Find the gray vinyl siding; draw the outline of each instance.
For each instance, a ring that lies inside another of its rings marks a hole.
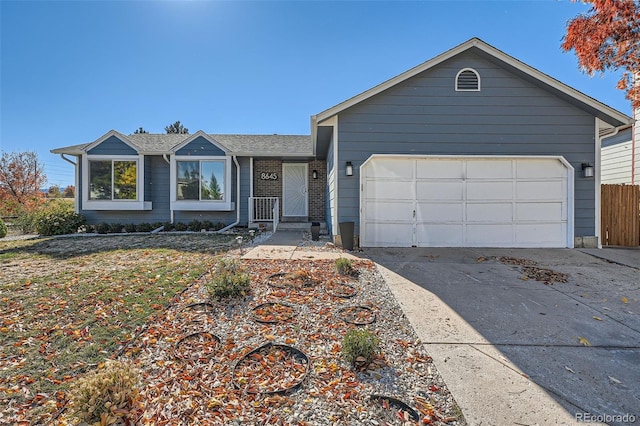
[[[90,155],[138,155],[137,151],[115,136],[111,136],[104,141],[87,152]]]
[[[224,151],[201,136],[200,136],[195,139],[183,147],[176,151],[176,155],[181,156],[185,155],[212,156],[222,156],[226,155]]]
[[[170,165],[160,156],[145,156],[145,175],[144,179],[145,193],[145,201],[152,201],[152,210],[140,211],[107,211],[85,210],[81,208],[80,212],[86,217],[89,224],[108,223],[134,224],[143,223],[167,222],[171,221],[170,202]],[[236,198],[236,165],[232,161],[232,183],[231,197],[236,207],[240,207],[241,217],[240,226],[246,226],[248,221],[249,173],[249,158],[239,158],[241,176],[240,191],[240,203]],[[208,220],[214,223],[222,222],[226,225],[236,222],[236,211],[174,211],[174,223],[188,223],[195,219],[201,221]],[[82,158],[78,156],[79,172],[81,177]],[[82,193],[82,182],[81,181],[77,193],[80,197]]]
[[[473,155],[557,155],[565,157],[575,169],[575,236],[595,236],[595,179],[584,179],[581,174],[581,162],[595,162],[595,118],[590,114],[570,104],[526,79],[472,52],[465,52],[348,109],[338,115],[338,207],[338,221],[354,221],[359,234],[359,167],[372,154]],[[467,67],[474,68],[480,74],[482,91],[478,92],[455,92],[455,76],[459,70]],[[348,177],[343,174],[346,161],[352,161],[355,175]]]

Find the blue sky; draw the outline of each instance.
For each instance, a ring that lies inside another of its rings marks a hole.
[[[73,167],[48,151],[54,148],[93,141],[113,128],[128,135],[141,126],[151,133],[164,133],[164,127],[178,119],[193,133],[200,129],[210,133],[310,134],[309,117],[330,107],[476,36],[497,48],[626,114],[632,114],[630,104],[616,87],[619,72],[591,78],[579,71],[574,53],[563,53],[559,48],[569,19],[588,9],[584,4],[557,0],[519,1],[424,1],[418,2],[258,1],[10,1],[0,0],[0,151],[35,150],[45,165],[49,184],[73,185]]]

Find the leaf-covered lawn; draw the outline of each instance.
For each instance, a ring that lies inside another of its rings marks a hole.
[[[216,253],[229,245],[231,237],[212,235],[173,235],[169,236],[141,236],[45,239],[0,243],[0,423],[26,417],[35,422],[44,421],[45,412],[50,412],[53,404],[64,402],[67,383],[105,359],[114,355],[157,312],[161,311],[178,294],[215,264]]]

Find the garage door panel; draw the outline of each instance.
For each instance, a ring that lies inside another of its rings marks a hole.
[[[366,176],[369,177],[383,178],[402,179],[413,179],[413,175],[414,167],[409,165],[406,159],[382,159],[372,163],[367,166],[367,171]]]
[[[413,233],[413,225],[394,223],[386,223],[379,227],[376,223],[366,224],[364,230],[365,242],[368,246],[375,247],[406,247],[412,245]]]
[[[466,242],[472,246],[485,246],[489,245],[494,246],[508,246],[512,244],[513,240],[513,224],[466,224]]]
[[[520,181],[516,183],[516,192],[519,200],[555,200],[562,201],[566,199],[566,183],[559,181]]]
[[[547,247],[554,247],[565,246],[566,242],[562,236],[566,234],[566,224],[552,223],[545,224],[541,223],[534,224],[516,224],[516,244],[521,245],[531,245]]]
[[[416,226],[417,246],[422,247],[458,247],[462,245],[464,240],[464,224],[419,224]]]
[[[462,203],[430,203],[418,202],[416,210],[416,222],[458,222],[462,223],[464,219],[464,211]]]
[[[413,197],[413,187],[414,189],[413,181],[397,180],[382,180],[378,181],[372,182],[366,187],[365,197],[369,199],[384,200],[405,199]]]
[[[466,188],[466,196],[467,200],[511,200],[513,197],[513,185],[512,181],[467,181]]]
[[[558,160],[533,160],[529,159],[516,160],[516,178],[520,179],[537,178],[561,178],[566,177],[567,171],[565,166]]]
[[[469,222],[513,222],[513,207],[512,203],[471,203],[466,205],[466,220]]]
[[[461,179],[463,176],[463,172],[464,162],[461,160],[444,160],[422,159],[418,159],[417,162],[416,175],[418,179]]]
[[[559,218],[566,221],[566,212],[563,208],[563,202],[532,203],[521,202],[516,205],[516,221],[555,221]]]
[[[431,181],[418,181],[416,184],[416,196],[419,201],[438,200],[450,200],[463,201],[464,185],[462,181],[443,181],[439,182]]]
[[[413,221],[413,215],[414,203],[405,201],[365,201],[365,220],[376,222],[392,222]]]
[[[499,160],[488,160],[484,161],[467,161],[467,171],[466,175],[467,179],[489,179],[496,178],[511,179],[513,176],[513,166],[511,161]]]

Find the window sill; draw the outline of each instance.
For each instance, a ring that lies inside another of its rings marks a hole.
[[[171,204],[171,209],[175,211],[235,211],[235,202],[222,202],[200,201],[173,201]]]
[[[152,210],[152,201],[85,201],[83,203],[83,210],[118,211],[139,211]]]

